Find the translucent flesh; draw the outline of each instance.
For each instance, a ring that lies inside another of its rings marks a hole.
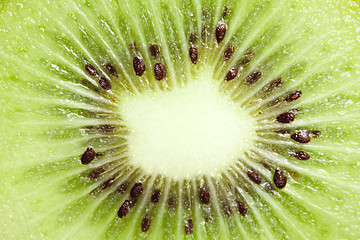
[[[184,238],[207,239],[356,239],[360,234],[359,145],[360,141],[359,100],[360,78],[359,5],[350,1],[282,1],[188,1],[65,1],[14,1],[0,3],[0,117],[1,127],[0,148],[2,155],[0,162],[1,187],[0,192],[0,239],[180,239]],[[198,74],[202,66],[206,66],[206,74],[211,74],[221,94],[231,97],[231,103],[246,111],[254,121],[257,134],[250,139],[255,143],[248,154],[217,179],[207,175],[204,179],[212,197],[210,205],[200,204],[198,179],[174,180],[139,174],[135,167],[125,171],[115,185],[97,194],[88,194],[102,186],[104,178],[92,182],[86,177],[90,167],[81,165],[80,156],[90,144],[100,151],[119,149],[119,155],[104,160],[116,163],[122,156],[124,135],[120,133],[113,135],[85,130],[89,126],[96,126],[108,124],[122,125],[122,117],[118,107],[124,95],[142,96],[165,91],[171,94],[171,90],[180,86],[189,86],[194,78],[188,77]],[[321,130],[322,136],[305,145],[273,132],[277,129],[284,129],[283,125],[273,121],[279,113],[297,108],[301,109],[294,122],[285,126],[292,129]],[[123,219],[118,218],[116,212],[129,194],[116,194],[116,187],[126,179],[133,182],[139,180],[146,182],[145,189],[133,210]],[[263,185],[255,185],[246,175],[248,168],[254,169],[268,182],[272,183],[273,173],[262,162],[279,167],[289,172],[287,186],[271,195]],[[200,37],[203,25],[209,25],[210,34],[203,45],[198,42],[199,64],[193,66],[188,56],[188,34],[195,31]],[[151,56],[147,47],[156,42],[161,48],[162,62],[167,66],[167,77],[162,81],[155,81],[152,70],[156,62]],[[98,86],[97,80],[86,73],[84,67],[87,62],[92,63],[102,75],[111,78],[113,89],[107,93],[94,91]],[[256,52],[254,59],[241,71],[237,80],[229,83],[223,81],[225,75],[249,50]],[[134,41],[148,68],[142,77],[135,77],[132,65],[134,54],[128,44]],[[247,205],[249,213],[246,218],[236,212],[236,206],[232,200],[233,215],[227,218],[222,209],[224,199],[234,200],[235,196]],[[284,96],[294,89],[301,89],[303,96],[296,102],[271,108],[266,107],[271,100]],[[264,96],[263,89],[276,77],[283,77],[284,83],[280,89]],[[224,21],[228,27],[225,39],[218,45],[213,34],[216,26]],[[254,85],[245,87],[243,80],[250,73],[260,69],[264,76]],[[297,160],[286,153],[297,149],[306,150],[312,158],[306,162]],[[154,186],[162,186],[162,197],[157,205],[148,204]],[[148,233],[141,233],[141,220],[148,211],[153,217]],[[118,68],[119,78],[112,78],[102,65],[109,61]],[[235,46],[235,53],[228,62],[223,62],[223,52],[229,44]],[[179,203],[175,211],[168,211],[168,200],[171,194],[177,194]],[[194,225],[194,234],[186,236],[183,225],[191,215]],[[221,17],[225,5],[232,10],[223,21]],[[190,197],[192,205],[180,204]]]

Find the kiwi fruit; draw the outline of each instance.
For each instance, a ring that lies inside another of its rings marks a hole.
[[[0,2],[0,50],[1,136],[0,239],[357,239],[360,235],[360,181],[359,176],[360,108],[360,7],[356,1],[337,1],[209,0],[130,0],[122,1],[94,0],[34,1],[15,0]]]

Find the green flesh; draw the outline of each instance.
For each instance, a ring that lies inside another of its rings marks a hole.
[[[1,149],[0,172],[2,184],[0,191],[0,239],[7,239],[236,239],[356,239],[360,234],[360,208],[359,147],[360,140],[359,101],[360,78],[359,5],[348,1],[315,2],[279,1],[128,1],[117,3],[108,0],[74,2],[68,0],[61,2],[20,1],[0,4],[0,95]],[[173,179],[168,176],[151,176],[121,163],[126,156],[127,147],[122,147],[125,133],[99,133],[95,128],[102,125],[124,126],[119,105],[127,95],[148,96],[180,89],[203,75],[210,75],[222,94],[231,98],[234,105],[249,115],[255,127],[256,134],[250,137],[255,145],[234,166],[227,168],[221,177],[201,176],[189,179]],[[92,182],[87,176],[92,169],[112,160],[111,168],[115,172],[127,169],[111,187],[92,195],[111,174]],[[136,181],[144,181],[144,191],[128,215],[120,219],[116,214]],[[289,136],[273,133],[284,128],[294,130],[321,130],[322,136],[306,144],[296,143]],[[257,54],[234,81],[224,82],[225,74],[241,60],[249,49]],[[274,186],[272,178],[276,167],[285,171],[288,179],[286,187],[267,192],[264,183],[269,182]],[[136,54],[128,47],[131,42],[136,42],[137,49],[145,61],[146,71],[140,78],[135,75],[131,60]],[[112,90],[107,92],[98,86],[97,78],[89,75],[84,68],[87,63],[93,64],[102,76],[111,78]],[[99,152],[116,149],[88,165],[81,165],[80,157],[89,145]],[[301,90],[303,94],[299,100],[266,109],[267,104],[274,99],[285,97],[294,90]],[[188,37],[193,31],[200,37],[195,45],[199,52],[199,60],[195,66],[190,62]],[[273,122],[276,116],[291,109],[300,109],[294,122],[287,124]],[[211,205],[202,204],[199,199],[200,179],[204,180],[211,196]],[[166,78],[160,81],[155,80],[153,69],[156,62],[163,62],[167,70]],[[228,27],[225,39],[218,45],[214,33],[217,25],[224,22]],[[255,84],[245,87],[243,78],[260,69],[264,75]],[[255,169],[263,178],[263,184],[257,185],[247,178],[247,169]],[[309,161],[299,161],[288,153],[301,149],[312,155]],[[263,91],[277,77],[283,77],[284,85],[268,94]],[[148,212],[152,217],[151,225],[147,233],[141,232],[141,221]],[[241,200],[248,207],[248,214],[245,218],[237,212],[235,199]],[[163,191],[158,204],[150,203],[152,191],[160,185]],[[160,46],[161,58],[155,60],[150,54],[149,47],[154,42]],[[228,45],[235,46],[235,52],[229,61],[223,62],[223,53]],[[117,68],[118,78],[112,77],[103,66],[109,61]],[[168,198],[176,194],[178,204],[174,212],[169,210]],[[233,213],[231,217],[224,215],[223,200],[229,200]],[[184,227],[191,215],[195,231],[187,236]],[[116,189],[125,179],[131,183],[124,194],[117,193]],[[201,41],[201,28],[209,24],[209,37]],[[230,7],[231,12],[222,20],[224,6]],[[190,208],[183,203],[189,195],[191,204]]]

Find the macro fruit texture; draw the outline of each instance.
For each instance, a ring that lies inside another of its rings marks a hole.
[[[360,120],[360,7],[356,1],[282,1],[262,0],[218,1],[181,0],[143,1],[83,0],[5,1],[0,3],[0,118],[1,125],[0,196],[0,239],[357,239],[360,235],[360,181],[359,174]]]

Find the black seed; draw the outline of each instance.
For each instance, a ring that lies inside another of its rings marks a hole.
[[[208,190],[204,188],[201,188],[200,191],[200,201],[204,204],[209,204],[210,202],[210,194]]]
[[[258,175],[258,174],[251,170],[248,170],[247,174],[251,181],[252,180],[254,183],[259,184],[260,184],[262,180],[261,176]]]
[[[225,213],[228,217],[231,217],[232,215],[232,211],[230,206],[228,205],[230,204],[224,203],[223,205],[223,209]]]
[[[152,204],[153,203],[155,204],[158,203],[160,198],[161,192],[159,189],[155,189],[151,197]]]
[[[115,132],[115,126],[109,125],[103,125],[101,126],[100,126],[97,128],[99,132],[107,133],[111,133]]]
[[[108,79],[103,77],[100,77],[99,80],[99,85],[105,90],[109,90],[111,89],[111,85]]]
[[[225,78],[226,81],[230,81],[234,79],[234,77],[235,79],[238,73],[238,68],[232,68],[227,74]]]
[[[291,93],[285,98],[285,101],[289,102],[294,101],[300,98],[302,94],[302,92],[300,91],[295,91]]]
[[[236,200],[238,208],[239,213],[243,216],[246,216],[248,212],[246,205],[242,202],[238,200]]]
[[[99,75],[97,69],[91,64],[86,64],[85,67],[86,71],[92,76],[97,76]]]
[[[192,218],[189,218],[185,226],[185,231],[187,235],[189,235],[193,233],[193,225]]]
[[[251,85],[255,83],[261,78],[262,74],[262,72],[258,71],[256,72],[255,72],[248,76],[246,81],[246,85]]]
[[[300,143],[307,143],[311,141],[311,138],[309,132],[305,131],[298,131],[291,135],[291,137],[292,139]]]
[[[135,183],[131,190],[130,194],[132,198],[138,198],[140,196],[143,191],[143,184],[139,182],[137,183]]]
[[[100,168],[95,169],[89,173],[88,177],[92,180],[97,178],[99,177],[101,173],[105,172],[105,169],[102,167],[98,167]]]
[[[104,182],[101,187],[103,189],[105,189],[109,187],[115,182],[115,178],[114,177]]]
[[[198,35],[195,33],[190,33],[189,35],[189,39],[190,43],[195,44],[197,41]]]
[[[280,189],[284,188],[287,182],[287,178],[283,171],[279,169],[277,169],[275,170],[274,179],[273,178],[274,182],[274,183],[276,187]]]
[[[147,232],[149,230],[151,222],[151,217],[150,215],[146,215],[143,219],[141,227],[142,231],[143,232]]]
[[[322,133],[320,130],[313,130],[311,131],[310,132],[313,137],[320,137]]]
[[[278,78],[274,80],[270,83],[270,84],[267,91],[270,91],[278,88],[281,87],[282,83],[283,85],[283,80],[282,78]]]
[[[130,206],[131,204],[129,200],[125,200],[121,207],[120,208],[118,212],[118,216],[121,218],[126,216],[129,212],[131,207]]]
[[[95,157],[95,151],[90,147],[88,148],[87,148],[85,152],[83,154],[81,158],[81,163],[84,164],[89,164]]]
[[[159,46],[157,44],[153,44],[151,45],[150,46],[150,53],[153,57],[157,58],[159,56],[160,52]]]
[[[232,56],[234,52],[234,46],[229,46],[224,52],[224,61],[228,61]]]
[[[143,59],[144,58],[142,58],[138,56],[136,56],[135,58],[134,56],[133,63],[133,67],[135,72],[137,76],[142,76],[145,71],[145,63]]]
[[[174,211],[176,210],[177,202],[176,198],[174,196],[170,196],[168,200],[168,204],[169,210]]]
[[[294,157],[300,160],[308,160],[310,159],[310,155],[307,153],[303,151],[296,151],[293,155]]]
[[[224,39],[226,32],[227,28],[226,30],[226,25],[222,24],[219,24],[216,29],[216,33],[215,31],[217,42],[219,43]]]
[[[162,80],[166,75],[166,70],[165,66],[161,63],[156,63],[154,67],[154,73],[157,80]]]
[[[226,32],[227,28],[226,30],[226,25],[222,24],[219,24],[216,29],[216,33],[215,31],[217,42],[220,43],[225,37]]]
[[[129,185],[129,182],[126,181],[120,185],[117,191],[122,194],[123,193],[126,191]]]
[[[196,63],[198,59],[198,51],[196,47],[191,47],[189,50],[189,55],[191,60],[193,64],[197,64]]]
[[[276,118],[278,122],[283,123],[289,123],[295,120],[295,114],[291,111],[287,112],[281,114]]]
[[[110,74],[116,77],[119,75],[117,75],[117,71],[116,69],[112,64],[108,62],[108,63],[105,64],[106,69],[107,69]]]

